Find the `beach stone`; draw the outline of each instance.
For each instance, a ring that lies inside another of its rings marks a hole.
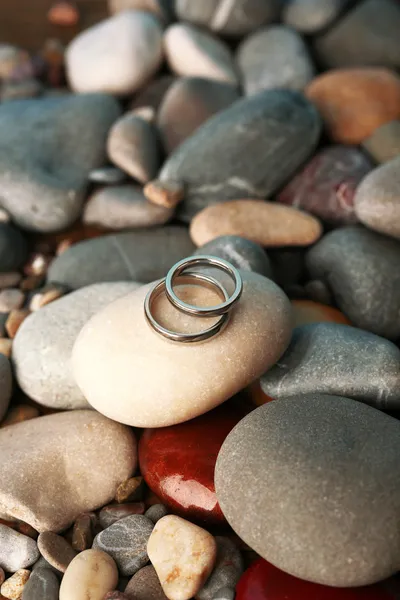
[[[239,269],[247,271],[253,271],[272,279],[272,269],[271,264],[267,255],[263,248],[254,242],[235,235],[227,235],[225,236],[220,236],[201,246],[194,252],[194,255],[212,255],[226,260]]]
[[[117,504],[113,504],[103,507],[99,513],[99,521],[102,528],[105,529],[109,527],[118,521],[132,515],[143,515],[145,511],[145,504],[142,502],[133,502],[135,503]]]
[[[80,93],[95,92],[104,92],[116,95],[124,95],[134,93],[155,74],[161,65],[163,57],[162,40],[162,29],[159,20],[149,13],[131,10],[127,10],[116,14],[84,31],[72,40],[67,48],[65,57],[67,74],[69,83],[73,90]]]
[[[203,123],[213,115],[228,107],[240,97],[239,89],[230,83],[197,77],[180,77],[169,87],[162,100],[158,114],[157,123],[165,150],[169,154],[186,139]]]
[[[106,185],[110,185],[124,183],[127,179],[127,175],[120,169],[116,167],[112,166],[107,166],[94,169],[89,173],[89,181],[99,184]]]
[[[125,576],[129,576],[135,573],[141,568],[145,566],[149,559],[146,549],[147,543],[153,529],[154,525],[147,517],[135,514],[119,520],[115,523],[98,534],[95,538],[93,544],[93,548],[102,550],[114,559],[118,567],[120,573]]]
[[[0,311],[3,313],[8,313],[12,311],[21,307],[24,302],[25,298],[25,294],[21,290],[17,288],[8,288],[0,291]]]
[[[125,593],[130,600],[168,600],[161,586],[159,578],[153,566],[149,565],[142,568],[133,575],[125,589]]]
[[[363,224],[372,229],[379,232],[395,238],[400,239],[400,155],[373,170],[370,174],[363,179],[357,189],[354,201],[355,205],[355,210],[358,218]]]
[[[166,183],[171,180],[184,182],[186,187],[185,198],[179,209],[179,217],[187,222],[203,208],[214,203],[247,197],[264,198],[272,194],[288,180],[313,151],[320,134],[320,119],[312,105],[298,93],[288,90],[269,90],[238,101],[203,124],[170,155],[157,178]],[[254,161],[254,155],[259,159]]]
[[[143,184],[147,182],[155,177],[160,166],[161,161],[158,134],[156,127],[150,122],[131,113],[127,113],[120,118],[113,126],[110,131],[108,138],[107,146],[108,156],[112,162],[139,182]]]
[[[353,587],[372,584],[397,572],[397,560],[400,544],[400,536],[393,533],[393,524],[397,522],[400,497],[399,475],[395,467],[400,447],[400,426],[397,420],[360,402],[337,396],[311,394],[267,403],[247,415],[226,438],[217,460],[215,478],[217,494],[225,516],[239,537],[261,556],[286,572],[305,580],[335,587]]]
[[[30,576],[30,571],[25,569],[21,569],[16,572],[4,582],[1,586],[1,591],[2,597],[12,600],[20,600],[25,586]]]
[[[299,396],[305,394],[316,393],[343,396],[364,402],[382,410],[400,409],[400,351],[394,344],[369,332],[337,323],[320,323],[297,326],[293,332],[292,340],[287,350],[278,363],[261,377],[261,386],[264,393],[276,399]]]
[[[147,548],[149,557],[156,571],[165,594],[171,600],[190,600],[201,589],[211,573],[216,561],[217,545],[213,536],[207,531],[175,515],[167,515],[156,524],[148,542]]]
[[[89,549],[77,555],[70,564],[62,580],[60,588],[59,600],[103,600],[105,594],[110,591],[114,590],[118,582],[118,571],[115,563],[111,556],[100,550]]]
[[[322,2],[319,0],[288,0],[284,5],[282,17],[284,22],[301,33],[306,34],[315,34],[331,25],[336,19],[349,2],[349,0],[325,0]]]
[[[137,502],[142,500],[143,498],[145,487],[144,481],[142,476],[137,476],[129,478],[125,481],[121,482],[117,488],[115,495],[115,502],[120,503]]]
[[[400,114],[400,77],[390,70],[383,68],[344,68],[329,71],[318,76],[307,86],[305,93],[309,100],[313,102],[323,118],[328,133],[335,142],[347,144],[359,144],[371,135],[377,128],[386,123],[399,118]]]
[[[398,34],[400,26],[400,8],[397,2],[392,0],[363,0],[355,5],[347,14],[318,38],[315,44],[315,48],[318,58],[325,67],[364,66],[379,66],[397,69],[400,67],[400,42]]]
[[[356,148],[339,145],[333,145],[320,150],[303,168],[280,192],[277,197],[277,201],[303,210],[316,216],[331,225],[342,225],[356,223],[358,220],[354,210],[354,197],[358,184],[372,170],[372,165],[369,159]]]
[[[9,271],[13,271],[21,268],[24,264],[27,258],[27,252],[28,250],[26,240],[18,229],[8,223],[0,223],[0,272],[5,273]]]
[[[242,41],[237,52],[237,61],[246,95],[252,95],[262,90],[278,88],[283,88],[301,91],[313,78],[315,74],[315,69],[307,47],[301,36],[294,30],[284,25],[277,25],[257,30]]]
[[[155,504],[151,506],[150,506],[146,512],[145,511],[145,516],[148,518],[155,524],[162,518],[168,514],[169,514],[169,510],[165,505],[161,504]]]
[[[40,404],[55,409],[74,409],[85,408],[89,406],[85,398],[75,382],[70,367],[70,358],[73,345],[79,332],[86,322],[103,307],[118,298],[138,288],[139,284],[132,282],[111,282],[94,284],[75,291],[53,302],[30,315],[23,323],[19,329],[13,343],[12,362],[18,384],[26,394]],[[0,357],[0,368],[3,361]]]
[[[330,232],[306,254],[307,268],[312,277],[325,281],[332,292],[339,309],[347,316],[353,325],[389,339],[397,339],[400,335],[400,324],[398,320],[398,308],[400,301],[400,286],[397,268],[400,258],[400,243],[396,240],[391,239],[361,227],[351,226]]]
[[[216,536],[215,540],[217,544],[217,554],[215,566],[204,586],[200,589],[196,595],[196,600],[214,600],[218,591],[222,588],[226,587],[234,589],[242,574],[243,570],[243,560],[240,552],[236,545],[227,537],[220,536]]]
[[[252,31],[262,25],[274,21],[278,17],[281,4],[280,0],[237,0],[233,3],[225,0],[207,0],[200,3],[195,3],[190,0],[175,0],[175,8],[178,19],[190,22],[200,26],[206,27],[212,31],[231,36],[242,36]]]
[[[72,357],[75,378],[87,399],[94,408],[116,420],[139,427],[163,427],[187,421],[214,408],[232,396],[274,364],[286,349],[291,332],[291,309],[286,296],[273,282],[258,274],[242,271],[243,292],[232,319],[223,334],[191,348],[191,352],[182,344],[175,344],[156,334],[149,326],[143,313],[143,303],[150,286],[146,286],[113,303],[93,317],[81,332],[75,344]],[[153,304],[153,315],[174,331],[190,332],[204,330],[210,322],[177,311],[164,296],[160,296]],[[203,287],[187,285],[179,289],[180,297],[189,303],[205,306],[216,303],[216,294]],[[157,356],[157,378],[154,374],[154,356]],[[230,359],[222,362],[217,357],[222,355]],[[101,372],[94,366],[100,364]]]
[[[83,512],[92,510],[111,501],[118,483],[130,476],[136,466],[136,444],[133,432],[93,411],[76,410],[71,412],[52,414],[14,425],[0,430],[0,449],[3,459],[0,465],[0,509],[4,518],[23,520],[40,532],[49,531],[58,532],[69,526]]]
[[[97,516],[93,513],[84,513],[79,515],[74,524],[71,541],[72,548],[78,552],[91,548],[93,541],[93,531],[95,523],[97,520]]]
[[[164,37],[164,50],[168,64],[172,72],[180,76],[195,77],[201,77],[233,84],[238,84],[238,77],[236,72],[232,55],[228,45],[218,38],[198,27],[185,23],[175,23],[166,30]]]
[[[246,412],[227,402],[207,413],[184,423],[172,426],[145,430],[140,440],[139,449],[139,457],[140,471],[149,487],[173,513],[195,522],[224,525],[225,520],[217,501],[214,484],[214,469],[218,453],[224,440],[233,427],[242,419]],[[204,432],[207,432],[208,442],[204,447]]]
[[[250,199],[230,201],[209,206],[200,211],[192,220],[190,226],[190,234],[194,243],[198,246],[208,243],[221,236],[228,235],[239,236],[265,247],[303,246],[315,243],[322,234],[322,226],[316,218],[304,212],[288,206],[283,206],[277,203]]]
[[[77,553],[68,542],[66,539],[52,532],[48,531],[40,534],[37,541],[38,548],[42,556],[46,559],[48,563],[56,569],[64,573],[70,563],[77,554]]]
[[[362,146],[365,151],[378,163],[384,163],[400,155],[400,121],[392,121],[383,125],[374,131],[370,137],[363,141]]]
[[[44,569],[49,570],[57,576],[58,581],[60,581],[63,575],[61,572],[56,569],[45,560],[43,556],[40,556],[39,560],[33,565],[32,569],[32,573],[33,573],[39,570],[43,570]]]
[[[337,308],[306,299],[296,299],[292,301],[294,325],[295,327],[312,323],[318,323],[325,322],[336,323],[346,325],[351,325],[350,321]]]
[[[172,0],[108,0],[108,7],[111,14],[127,10],[135,10],[139,11],[150,12],[164,22],[168,22],[171,20],[172,6]]]
[[[59,586],[60,586],[58,578],[50,569],[45,568],[41,568],[32,572],[28,581],[24,587],[22,595],[22,600],[36,600],[40,598],[40,600],[59,600]]]
[[[10,363],[7,357],[0,353],[0,422],[6,414],[8,408],[12,393],[13,384],[13,380],[11,368]]]
[[[47,273],[49,281],[62,283],[73,289],[83,287],[93,283],[132,280],[140,282],[148,282],[165,276],[170,267],[181,259],[191,255],[195,247],[191,241],[188,232],[184,227],[174,226],[168,226],[131,232],[127,232],[104,236],[75,244],[53,260]]]
[[[6,571],[13,573],[20,569],[24,569],[34,564],[39,559],[39,551],[36,542],[28,536],[24,535],[5,525],[0,524],[0,567]],[[2,432],[0,433],[1,438]]]
[[[120,109],[115,99],[104,95],[68,95],[57,97],[16,101],[0,105],[0,180],[1,204],[9,213],[16,224],[22,228],[42,232],[58,231],[66,228],[76,220],[81,211],[88,175],[92,169],[104,164],[106,136],[110,127],[119,115]],[[82,130],[85,134],[82,139]]]
[[[140,186],[133,184],[115,186],[111,185],[100,189],[94,192],[90,197],[85,207],[82,218],[83,223],[90,225],[94,225],[116,230],[148,227],[160,225],[164,224],[170,220],[173,214],[173,210],[167,208],[148,201],[144,195]]]
[[[143,108],[152,108],[157,112],[165,94],[171,85],[175,82],[177,78],[170,74],[164,74],[156,77],[139,90],[135,95],[130,105],[130,110],[135,110]]]
[[[40,414],[39,410],[34,406],[21,404],[10,408],[7,412],[5,417],[1,422],[0,427],[10,426],[11,425],[38,417]]]

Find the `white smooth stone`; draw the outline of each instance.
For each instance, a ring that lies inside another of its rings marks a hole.
[[[82,552],[75,557],[69,565],[63,577],[60,588],[59,600],[103,600],[107,592],[114,590],[118,583],[118,570],[114,560],[107,554],[100,550],[89,549]]]

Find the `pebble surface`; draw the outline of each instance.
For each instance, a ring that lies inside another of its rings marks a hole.
[[[148,565],[139,570],[129,581],[127,586],[125,589],[125,593],[130,600],[168,600],[161,586],[159,578],[153,566],[152,565]]]
[[[47,568],[41,568],[33,571],[27,583],[25,584],[22,595],[22,600],[36,600],[39,598],[42,600],[59,600],[59,590],[60,584],[57,575]]]
[[[12,573],[20,569],[24,569],[30,566],[36,562],[40,555],[36,542],[29,537],[21,534],[6,525],[0,524],[0,565],[4,570]]]
[[[113,559],[106,553],[100,550],[89,549],[77,555],[70,564],[62,580],[60,588],[59,600],[102,600],[107,592],[115,589],[118,581],[118,572],[117,567]]]

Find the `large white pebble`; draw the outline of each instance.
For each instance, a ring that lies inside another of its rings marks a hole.
[[[59,600],[102,600],[107,592],[114,590],[118,582],[118,570],[114,560],[107,554],[100,550],[89,549],[82,552],[75,557],[69,565],[63,577],[60,588]]]

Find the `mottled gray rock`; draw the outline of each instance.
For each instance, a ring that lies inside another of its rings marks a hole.
[[[266,394],[275,399],[297,396],[312,393],[339,395],[361,401],[383,410],[400,408],[400,350],[391,342],[366,331],[352,327],[335,323],[314,323],[295,328],[290,345],[277,364],[264,374],[261,379],[261,387]]]
[[[173,226],[109,235],[78,243],[67,250],[59,256],[51,263],[48,273],[48,280],[65,284],[74,289],[88,285],[95,282],[132,280],[140,282],[149,282],[165,276],[170,267],[176,262],[193,253],[194,246],[186,229],[182,227]]]
[[[375,130],[370,137],[363,141],[362,144],[363,149],[378,163],[384,163],[400,155],[400,121],[392,121],[385,124]]]
[[[12,393],[12,388],[13,382],[11,369],[9,359],[4,355],[0,353],[0,422],[7,411]]]
[[[240,552],[236,545],[227,537],[220,536],[216,536],[215,539],[217,543],[217,556],[214,568],[210,576],[203,587],[195,596],[196,600],[214,600],[217,592],[222,588],[226,587],[234,589],[243,571],[243,560]]]
[[[70,367],[70,356],[76,337],[85,323],[98,311],[111,302],[137,288],[138,284],[131,282],[111,282],[94,284],[75,291],[47,305],[24,320],[13,342],[12,360],[18,384],[29,397],[46,406],[57,409],[73,409],[90,407],[74,380]],[[0,354],[0,367],[3,360]]]
[[[169,513],[170,512],[168,508],[164,505],[162,504],[155,504],[151,506],[150,506],[148,510],[145,512],[145,516],[151,520],[154,524]]]
[[[284,6],[282,17],[285,23],[300,32],[306,34],[314,34],[319,32],[329,26],[340,14],[349,2],[349,0],[324,0],[322,3],[321,0],[287,0]]]
[[[394,240],[359,226],[351,226],[333,231],[325,235],[306,255],[306,264],[311,277],[325,281],[331,290],[339,308],[355,326],[372,332],[390,339],[397,339],[400,335],[400,322],[398,316],[400,301],[400,273],[398,267],[400,259],[400,242]]]
[[[25,239],[19,230],[8,223],[0,223],[0,272],[8,272],[22,267],[27,257],[28,247]]]
[[[215,477],[217,496],[225,516],[238,535],[259,554],[279,568],[299,578],[335,587],[349,587],[367,585],[386,578],[397,571],[400,548],[400,533],[397,528],[400,508],[400,474],[397,467],[400,448],[400,424],[397,420],[369,406],[343,397],[314,394],[267,403],[246,416],[227,437],[217,459]]]
[[[40,556],[39,560],[34,564],[32,568],[32,572],[35,572],[36,570],[40,570],[44,569],[49,570],[56,575],[58,580],[62,579],[63,573],[49,564],[43,556]]]
[[[13,573],[19,569],[24,569],[35,563],[39,557],[39,551],[37,547],[36,541],[29,537],[24,535],[5,525],[0,524],[0,566],[6,571]]]
[[[159,578],[153,566],[151,564],[140,569],[130,580],[125,589],[126,594],[130,600],[167,600],[167,596],[165,595],[161,586]]]
[[[277,88],[283,88],[301,91],[314,77],[315,69],[307,47],[303,39],[295,30],[283,25],[277,25],[259,30],[245,38],[238,48],[237,59],[246,95],[252,95],[262,90]]]
[[[105,143],[109,128],[118,116],[120,109],[115,99],[104,95],[67,95],[54,98],[27,100],[6,103],[0,107],[0,188],[1,204],[10,214],[13,220],[21,227],[42,232],[61,230],[71,224],[79,215],[82,207],[84,192],[90,170],[105,163]]]
[[[24,587],[21,600],[59,600],[59,581],[55,573],[53,573],[50,569],[40,568],[33,572]]]
[[[151,520],[142,515],[133,515],[118,521],[98,534],[95,538],[93,544],[93,549],[97,549],[102,550],[114,559],[122,575],[132,575],[145,566],[149,559],[147,553],[147,542],[150,536],[154,526]]]
[[[211,241],[196,249],[193,255],[210,255],[227,260],[237,268],[243,270],[253,271],[272,279],[272,268],[268,257],[263,248],[254,242],[240,237],[227,235],[228,236],[222,236]]]
[[[183,181],[186,187],[185,198],[179,209],[180,218],[188,221],[200,210],[213,203],[242,198],[265,198],[278,189],[310,155],[318,140],[321,128],[320,118],[312,104],[298,93],[287,90],[269,90],[236,102],[230,107],[211,118],[173,152],[164,165],[158,177],[161,181]]]

